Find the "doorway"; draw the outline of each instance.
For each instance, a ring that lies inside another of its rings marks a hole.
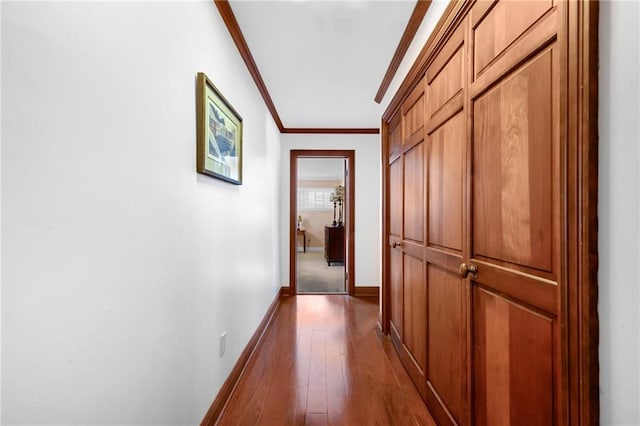
[[[290,160],[290,280],[289,294],[354,294],[354,200],[355,187],[354,170],[354,150],[292,150]]]

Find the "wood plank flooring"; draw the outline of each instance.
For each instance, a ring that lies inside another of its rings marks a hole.
[[[400,362],[390,340],[379,332],[376,325],[378,306],[374,298],[357,298],[340,295],[300,295],[284,298],[271,326],[268,330],[261,345],[248,365],[220,419],[220,425],[436,425]]]

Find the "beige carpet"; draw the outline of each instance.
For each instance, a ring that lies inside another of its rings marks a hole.
[[[297,288],[298,292],[307,293],[345,293],[344,264],[337,264],[332,262],[331,267],[327,265],[322,252],[297,252]]]

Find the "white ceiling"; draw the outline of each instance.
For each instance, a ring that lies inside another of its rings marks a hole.
[[[289,1],[252,1],[232,0],[230,4],[283,123],[288,128],[378,128],[383,107],[374,102],[374,98],[415,5],[415,0],[374,1],[370,0],[326,1],[295,0]]]

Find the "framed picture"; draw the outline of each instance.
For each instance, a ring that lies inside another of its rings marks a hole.
[[[242,118],[216,88],[204,73],[197,73],[196,91],[197,105],[196,109],[197,119],[197,171],[201,173],[238,185],[242,185]]]

